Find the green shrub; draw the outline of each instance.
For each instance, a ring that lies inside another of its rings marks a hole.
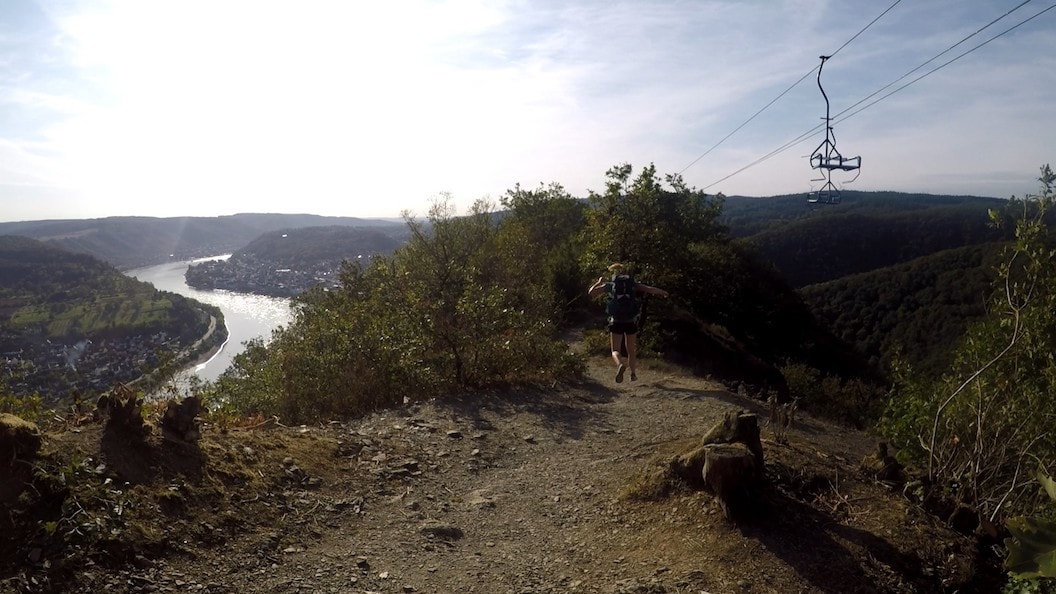
[[[1005,560],[1005,567],[1009,572],[1016,592],[1051,592],[1056,584],[1056,513],[1056,509],[1050,509],[1049,517],[1033,516],[1021,516],[1009,519],[1007,526],[1012,536],[1004,541],[1009,554]],[[1056,502],[1056,482],[1042,472],[1038,473],[1038,478],[1052,502]]]
[[[1056,442],[1051,434],[1056,418],[1056,403],[1051,396],[1056,390],[1056,322],[1056,252],[1046,216],[1053,203],[1056,177],[1047,165],[1042,168],[1042,194],[1008,202],[1008,213],[990,213],[994,224],[1015,223],[1015,241],[1004,254],[985,319],[972,327],[955,353],[954,362],[940,380],[919,379],[901,362],[895,368],[895,386],[879,428],[903,454],[927,470],[928,483],[937,491],[977,510],[981,516],[993,522],[1010,513],[1036,513],[1039,503],[1022,480],[1022,465],[1034,458],[1049,472],[1056,466]]]
[[[469,216],[456,218],[445,200],[433,206],[427,226],[408,218],[411,240],[389,257],[375,257],[366,269],[346,264],[337,291],[313,290],[295,299],[295,322],[275,332],[270,343],[253,342],[218,381],[213,399],[224,402],[227,409],[245,414],[279,415],[284,421],[297,423],[352,416],[383,407],[440,396],[462,389],[478,389],[505,383],[532,381],[571,374],[581,365],[555,336],[554,290],[549,278],[526,269],[522,255],[531,251],[524,234],[501,234],[486,204],[478,203]]]

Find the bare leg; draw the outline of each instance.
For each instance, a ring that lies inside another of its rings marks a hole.
[[[610,342],[611,356],[614,362],[618,367],[621,363],[621,344],[624,338],[623,334],[610,333]]]
[[[621,361],[620,352],[621,343],[624,339],[625,335],[613,333],[610,333],[610,343],[611,355],[616,365],[617,370],[616,377],[616,382],[619,383],[623,381],[624,371],[624,366]]]
[[[628,366],[632,374],[632,378],[636,377],[636,334],[627,334],[625,338],[628,357]]]

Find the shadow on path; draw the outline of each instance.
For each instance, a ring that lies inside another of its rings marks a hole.
[[[537,417],[545,429],[560,438],[581,439],[591,431],[610,431],[611,427],[607,420],[610,414],[602,405],[613,402],[617,397],[614,391],[597,383],[589,381],[567,390],[519,387],[487,393],[483,397],[479,394],[448,398],[443,403],[450,407],[453,418],[466,420],[476,429],[490,429],[490,423],[486,417],[486,412],[508,417],[519,414],[527,414]]]
[[[883,593],[899,591],[940,592],[943,585],[936,579],[930,579],[924,574],[920,559],[911,552],[905,552],[875,534],[842,524],[832,517],[771,486],[766,488],[752,514],[752,519],[740,522],[738,527],[744,537],[755,540],[790,567],[818,592],[826,594],[852,594]],[[911,584],[903,583],[909,577]]]

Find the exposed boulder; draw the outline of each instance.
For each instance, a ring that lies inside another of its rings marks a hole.
[[[0,466],[8,466],[16,459],[28,459],[35,456],[41,445],[41,435],[36,425],[21,418],[7,413],[0,413]]]

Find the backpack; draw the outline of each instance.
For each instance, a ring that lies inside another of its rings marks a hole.
[[[606,306],[606,312],[611,322],[636,322],[639,314],[638,302],[635,293],[636,281],[629,275],[621,274],[612,276],[610,288],[610,296]]]

